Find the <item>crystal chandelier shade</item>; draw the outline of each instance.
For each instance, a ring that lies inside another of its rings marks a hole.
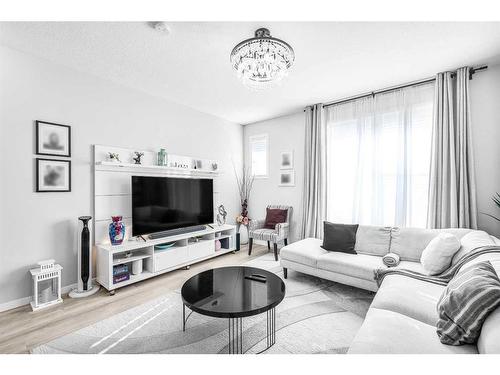
[[[295,55],[291,46],[287,43],[279,39],[271,37],[269,29],[261,28],[255,31],[255,37],[250,39],[245,40],[235,46],[231,53],[230,60],[240,79],[245,85],[256,89],[263,88],[278,82],[286,76],[295,59]]]

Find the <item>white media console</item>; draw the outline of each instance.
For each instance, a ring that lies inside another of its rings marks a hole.
[[[153,240],[130,240],[120,245],[97,245],[97,282],[109,291],[177,269],[236,250],[236,227],[232,225],[213,225],[213,229],[209,227],[204,230],[176,235]],[[142,260],[142,272],[136,275],[130,274],[130,279],[117,283],[113,283],[113,267],[123,264],[129,264],[129,269],[135,260]],[[173,246],[163,250],[155,250],[155,245],[174,243]],[[221,246],[220,250],[216,250],[216,241],[220,242]]]
[[[97,282],[113,294],[115,289],[208,259],[236,250],[236,227],[232,225],[212,225],[204,230],[174,235],[157,239],[144,240],[131,237],[132,230],[131,189],[131,176],[152,176],[212,179],[214,184],[214,213],[221,202],[219,177],[222,172],[213,168],[215,161],[195,159],[183,156],[169,155],[169,166],[156,166],[156,151],[143,151],[142,164],[133,164],[134,149],[119,148],[110,146],[94,145],[94,226],[93,234],[96,250]],[[110,245],[108,229],[112,216],[122,216],[126,229],[126,237],[121,245]],[[130,279],[114,283],[113,268],[125,264],[129,265]],[[108,152],[120,154],[120,163],[108,161]],[[141,272],[132,273],[133,262],[142,263]],[[154,247],[163,244],[175,244],[162,250]],[[181,169],[171,165],[172,161],[185,167]],[[216,241],[220,241],[221,249],[216,251]]]

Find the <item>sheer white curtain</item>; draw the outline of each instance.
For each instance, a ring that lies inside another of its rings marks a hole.
[[[332,106],[326,108],[327,130],[327,219],[332,222],[395,226],[405,226],[426,227],[428,185],[432,128],[432,115],[434,91],[434,83],[397,90]]]

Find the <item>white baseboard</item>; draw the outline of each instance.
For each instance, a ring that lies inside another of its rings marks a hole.
[[[27,305],[31,302],[32,298],[31,296],[27,296],[29,297],[25,297],[0,304],[0,312],[8,311],[9,310],[26,305]],[[72,289],[77,288],[77,283],[75,283],[70,285],[62,287],[61,290],[61,294],[65,294],[69,293]],[[92,279],[93,283],[96,283],[95,279]]]
[[[29,297],[25,297],[18,299],[10,301],[0,304],[0,312],[2,312],[16,308],[21,306],[28,305],[30,302],[32,298],[30,295]]]

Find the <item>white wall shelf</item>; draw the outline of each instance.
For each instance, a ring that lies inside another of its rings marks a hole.
[[[123,170],[142,171],[146,172],[149,171],[160,172],[164,172],[169,174],[180,175],[189,175],[204,176],[202,175],[216,176],[220,174],[220,172],[211,170],[186,168],[164,166],[139,164],[118,162],[104,161],[96,161],[96,170],[105,170],[110,171],[119,169]]]

